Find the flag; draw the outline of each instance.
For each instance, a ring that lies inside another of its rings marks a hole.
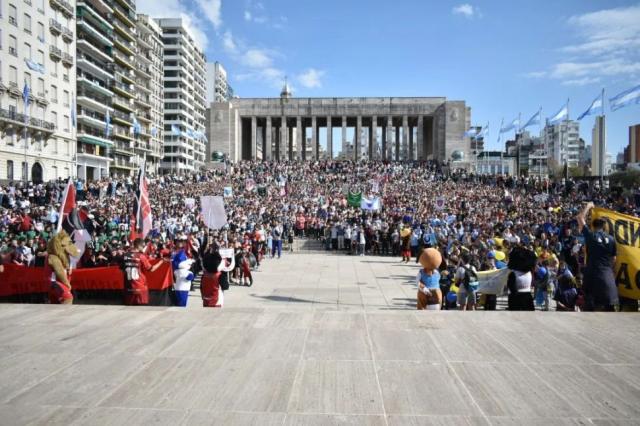
[[[107,110],[105,117],[105,137],[108,138],[110,137],[110,124],[111,122],[110,113],[108,109]]]
[[[134,135],[139,135],[141,132],[141,126],[134,114],[133,117],[133,131]]]
[[[435,208],[438,210],[444,210],[445,206],[445,197],[441,196],[435,198]]]
[[[381,202],[379,197],[365,198],[364,196],[361,200],[361,204],[360,205],[361,209],[369,211],[380,210],[381,206]]]
[[[551,124],[556,124],[562,121],[567,120],[568,120],[569,115],[568,114],[568,107],[569,101],[567,100],[566,104],[554,115],[550,118],[548,119],[548,123]]]
[[[152,228],[152,214],[148,192],[148,183],[145,176],[145,161],[143,160],[139,170],[138,181],[138,185],[135,199],[133,212],[134,214],[131,227],[130,240],[134,240],[136,238],[145,238]]]
[[[596,114],[603,114],[604,110],[603,106],[604,90],[598,97],[594,99],[589,108],[578,117],[577,120],[582,120],[586,116]]]
[[[226,197],[232,197],[233,195],[233,191],[232,187],[228,186],[223,188],[223,196]]]
[[[24,107],[25,115],[29,116],[28,115],[28,109],[30,101],[30,88],[27,83],[26,80],[23,89],[22,96],[24,103]]]
[[[254,188],[255,190],[256,185],[255,180],[251,178],[247,178],[245,182],[245,187],[246,191],[253,191]]]
[[[157,133],[157,129],[154,124],[154,126],[151,127],[151,135],[152,137],[156,137]]]
[[[478,139],[483,138],[485,137],[489,130],[489,123],[487,123],[487,125],[481,129],[481,131],[476,135],[474,139]]]
[[[540,124],[541,116],[541,109],[540,109],[526,122],[524,126],[521,127],[521,131],[531,126]]]
[[[360,207],[361,205],[362,196],[362,192],[355,193],[350,191],[347,197],[347,201],[349,206],[356,207]]]
[[[633,104],[640,104],[640,85],[639,85],[632,88],[622,92],[615,96],[609,99],[611,111],[615,111],[626,106]]]
[[[501,126],[500,133],[505,133],[514,129],[517,131],[519,130],[520,120],[519,118],[515,118],[513,121],[505,126]]]
[[[70,214],[72,210],[76,208],[76,190],[73,181],[69,179],[66,187],[63,193],[62,200],[58,217],[58,222],[56,232],[60,232],[64,219]]]
[[[172,124],[171,127],[171,131],[175,134],[181,137],[182,133],[180,129],[176,124]]]
[[[478,129],[476,128],[471,128],[464,133],[464,137],[469,137],[474,138],[478,133]]]
[[[73,128],[76,128],[77,124],[76,111],[76,99],[75,94],[72,94],[71,116],[71,119]]]
[[[202,217],[205,224],[209,229],[218,230],[227,224],[227,217],[224,206],[223,198],[219,196],[200,196],[201,201]]]

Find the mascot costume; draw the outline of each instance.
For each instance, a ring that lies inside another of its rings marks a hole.
[[[58,232],[48,243],[47,248],[47,272],[50,273],[50,282],[51,284],[49,294],[50,303],[57,304],[73,304],[73,296],[71,292],[70,276],[71,272],[71,259],[75,257],[79,257],[80,252],[65,230]]]
[[[190,270],[194,262],[194,260],[187,257],[185,251],[181,249],[174,257],[172,261],[174,272],[174,280],[175,302],[176,306],[185,307],[187,306],[188,297],[191,286],[194,279],[194,275]]]
[[[510,271],[507,280],[507,286],[509,290],[508,305],[508,310],[520,310],[531,311],[535,310],[533,298],[531,293],[532,277],[532,272],[536,266],[537,258],[535,252],[521,247],[516,247],[511,251],[509,256],[508,267]]]
[[[442,292],[440,288],[440,274],[438,269],[443,260],[441,254],[436,248],[428,248],[423,250],[419,258],[419,261],[422,267],[417,277],[418,288],[417,297],[417,310],[440,310],[442,302]]]
[[[217,250],[214,248],[206,252],[203,258],[204,273],[202,278],[201,287],[201,295],[203,302],[203,307],[211,307],[222,308],[224,303],[224,290],[228,288],[228,273],[232,271],[235,267],[235,257],[232,249],[223,249]]]

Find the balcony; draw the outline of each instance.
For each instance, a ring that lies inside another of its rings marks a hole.
[[[120,96],[114,96],[112,99],[112,105],[115,107],[128,113],[132,113],[134,112],[133,108],[128,99],[126,99]],[[127,113],[124,118],[127,122],[128,123],[132,122],[130,118]]]
[[[50,135],[56,131],[56,124],[32,117],[27,117],[26,115],[18,113],[14,111],[4,109],[0,109],[0,125],[2,128],[21,127],[27,126],[27,128],[41,134]]]
[[[124,113],[120,111],[114,110],[111,116],[112,120],[117,121],[124,125],[131,126],[133,123],[130,114]],[[114,101],[114,105],[115,107],[115,103]]]
[[[63,53],[62,58],[62,62],[64,66],[68,67],[72,67],[74,64],[74,59],[71,55],[67,53]]]
[[[133,62],[132,57],[127,57],[121,53],[117,52],[119,51],[113,51],[113,56],[117,63],[126,68],[133,70],[135,69],[134,66]]]
[[[140,95],[137,95],[135,99],[135,102],[141,105],[150,109],[152,107],[147,98]]]
[[[80,16],[76,20],[78,31],[82,31],[91,36],[97,42],[101,43],[102,45],[111,47],[113,44],[109,38],[112,34],[111,30],[106,27],[101,25],[100,31],[95,27],[98,27],[87,19]]]
[[[54,9],[58,9],[68,18],[73,17],[75,12],[73,6],[67,2],[63,0],[50,0],[50,4]]]
[[[50,57],[55,61],[60,61],[62,58],[63,57],[61,49],[57,48],[56,46],[50,45]]]
[[[52,17],[50,20],[50,26],[49,24],[50,32],[54,35],[60,35],[62,32],[62,25],[54,19]]]
[[[130,156],[136,155],[133,149],[133,142],[128,142],[116,141],[115,146],[115,151],[120,154],[124,154]],[[130,139],[127,131],[121,130],[114,130],[114,134],[117,136],[121,136],[123,134],[127,135],[127,139]]]
[[[121,21],[129,28],[134,28],[136,19],[135,13],[133,13],[131,9],[127,10],[114,2],[113,7],[114,11],[114,15]]]
[[[63,27],[62,32],[62,37],[66,42],[70,43],[73,41],[74,35],[73,31],[65,27]]]
[[[111,89],[116,93],[127,98],[132,99],[135,97],[134,91],[132,86],[131,86],[115,80],[111,82]]]

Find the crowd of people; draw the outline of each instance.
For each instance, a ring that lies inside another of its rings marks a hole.
[[[181,247],[194,259],[193,273],[201,272],[203,255],[213,247],[234,249],[236,264],[231,280],[246,283],[247,273],[242,267],[245,257],[258,264],[266,257],[281,258],[284,243],[289,248],[294,237],[316,239],[322,242],[327,250],[355,255],[402,256],[404,262],[417,262],[422,249],[432,247],[442,252],[441,285],[445,288],[465,280],[474,272],[505,268],[512,247],[525,247],[534,252],[537,258],[533,282],[536,300],[543,308],[549,308],[549,298],[555,298],[558,309],[572,310],[581,303],[579,288],[585,263],[586,240],[577,217],[586,202],[634,216],[640,216],[638,188],[607,188],[587,182],[494,176],[479,176],[431,163],[405,163],[316,161],[312,162],[241,162],[187,176],[170,175],[150,177],[148,187],[154,225],[145,240],[144,254],[151,258],[163,258]],[[13,182],[0,187],[0,251],[2,262],[31,266],[44,266],[47,242],[54,232],[65,182],[59,180],[40,184]],[[129,239],[131,213],[136,189],[133,178],[119,179],[106,178],[95,182],[75,181],[78,204],[86,213],[84,225],[91,237],[78,267],[85,268],[123,264],[126,253],[132,249]],[[200,211],[200,196],[224,194],[228,225],[216,231],[207,229]],[[363,208],[350,202],[351,195],[356,193],[379,200],[379,208]],[[476,299],[467,295],[468,307],[472,309]]]

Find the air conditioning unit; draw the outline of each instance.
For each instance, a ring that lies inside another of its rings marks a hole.
[[[17,25],[17,23],[15,17],[9,16],[9,23],[13,25]]]
[[[9,47],[9,53],[12,55],[17,56],[17,53],[16,48],[12,47]]]

